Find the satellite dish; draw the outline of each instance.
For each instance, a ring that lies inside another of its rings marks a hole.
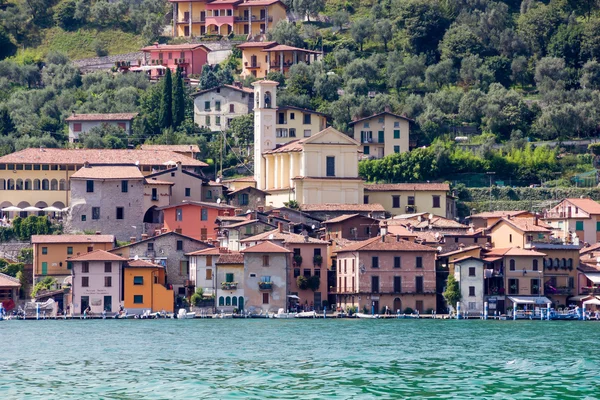
[[[274,239],[274,235],[272,234],[270,234],[268,238],[270,239],[268,240],[273,240]]]
[[[310,227],[314,230],[315,229],[315,225],[314,224]]]
[[[216,201],[217,204],[220,204],[221,202],[221,198],[218,198]]]
[[[134,257],[134,260],[138,260],[139,258],[138,254],[137,256],[136,254]]]
[[[220,178],[216,178],[216,183],[220,183],[221,181],[221,179]]]
[[[433,219],[434,217],[434,215],[433,214],[429,214],[429,220]]]

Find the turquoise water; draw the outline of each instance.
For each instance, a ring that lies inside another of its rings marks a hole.
[[[600,335],[600,323],[590,322],[391,320],[162,320],[0,321],[0,399],[42,398],[47,399],[117,399],[252,398],[256,399],[395,398],[593,399],[600,398],[598,339]]]

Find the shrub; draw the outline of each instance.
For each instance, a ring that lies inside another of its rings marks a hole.
[[[97,40],[93,42],[93,47],[95,52],[98,57],[103,57],[108,55],[108,52],[106,44],[101,41]]]
[[[414,310],[412,308],[408,307],[406,307],[403,312],[405,314],[410,314],[414,313]]]
[[[305,290],[309,288],[309,281],[305,276],[301,275],[297,277],[297,285],[300,290]]]

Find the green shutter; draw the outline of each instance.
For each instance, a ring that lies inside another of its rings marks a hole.
[[[600,221],[597,221],[597,223],[596,227],[597,231],[600,231]]]
[[[582,221],[576,221],[576,231],[583,231],[584,229],[584,222]]]
[[[394,139],[400,139],[400,130],[394,130]]]
[[[226,276],[226,282],[234,282],[234,274],[232,273],[227,273]]]
[[[380,143],[384,143],[385,139],[384,131],[378,131],[378,142]]]
[[[364,153],[365,155],[369,155],[370,153],[370,147],[368,146],[364,146]]]
[[[42,262],[42,270],[41,274],[43,275],[47,275],[47,262]]]

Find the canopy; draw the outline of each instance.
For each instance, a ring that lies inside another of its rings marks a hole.
[[[37,212],[42,211],[42,209],[34,206],[29,206],[25,208],[21,211],[32,212]]]
[[[53,206],[49,206],[42,209],[43,211],[48,212],[61,212],[62,210],[58,208]]]
[[[595,297],[591,299],[583,302],[584,305],[600,305],[600,299],[597,297]]]
[[[570,301],[580,301],[586,298],[590,297],[590,295],[576,295],[578,296],[573,296],[568,299]]]
[[[584,273],[584,274],[588,279],[592,281],[593,284],[600,284],[600,273]]]
[[[520,304],[550,304],[553,302],[545,296],[537,297],[515,296],[510,296],[508,297],[513,303]]]
[[[292,299],[296,299],[299,300],[300,298],[296,295],[288,295],[287,297]]]
[[[11,212],[18,212],[22,211],[22,209],[18,207],[14,206],[8,206],[10,207],[3,208],[2,211]]]

